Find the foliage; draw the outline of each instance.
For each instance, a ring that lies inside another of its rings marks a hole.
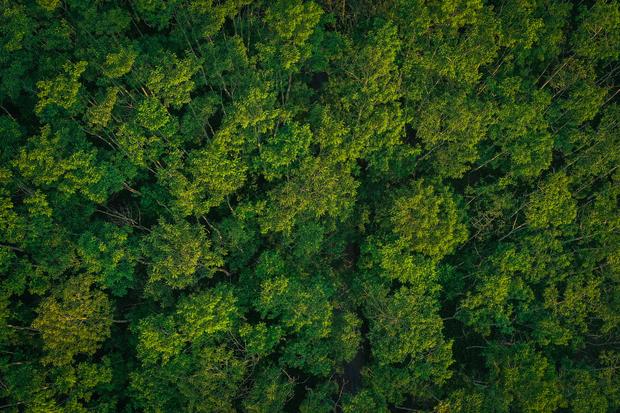
[[[427,412],[620,412],[620,90],[620,3],[616,0],[217,0],[0,0],[0,409],[10,412]]]

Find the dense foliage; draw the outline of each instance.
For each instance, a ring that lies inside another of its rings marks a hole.
[[[620,410],[620,8],[618,1],[502,0],[0,0],[0,408],[12,412],[307,412],[612,412]]]

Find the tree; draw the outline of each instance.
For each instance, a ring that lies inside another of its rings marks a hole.
[[[112,306],[106,294],[93,287],[94,281],[91,276],[83,276],[69,279],[64,287],[58,291],[56,295],[45,298],[37,308],[38,317],[32,322],[32,327],[40,331],[43,341],[43,347],[47,353],[43,362],[57,366],[62,366],[71,363],[75,356],[80,354],[93,355],[102,343],[110,334],[110,327],[112,323]]]
[[[142,320],[135,326],[138,339],[137,349],[141,367],[132,373],[132,389],[139,407],[152,412],[162,408],[172,409],[181,407],[190,411],[204,412],[211,411],[233,411],[232,402],[244,376],[245,370],[245,361],[235,356],[234,346],[234,337],[239,321],[239,314],[232,288],[228,285],[220,284],[209,292],[185,297],[170,316],[152,315]]]
[[[177,223],[168,223],[162,220],[158,224],[149,235],[144,252],[149,261],[149,282],[154,288],[159,282],[173,288],[184,288],[195,284],[200,278],[211,276],[222,263],[222,258],[210,248],[211,244],[203,227],[199,225],[192,225],[186,221],[181,221]]]

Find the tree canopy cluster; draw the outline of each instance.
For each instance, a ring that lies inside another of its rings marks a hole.
[[[9,412],[177,412],[318,413],[617,412],[620,408],[620,9],[618,0],[0,0],[0,408]]]

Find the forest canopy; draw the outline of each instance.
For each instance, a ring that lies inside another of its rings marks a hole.
[[[618,412],[620,403],[620,2],[613,0],[0,0],[0,410],[11,412],[151,412],[342,413]]]

